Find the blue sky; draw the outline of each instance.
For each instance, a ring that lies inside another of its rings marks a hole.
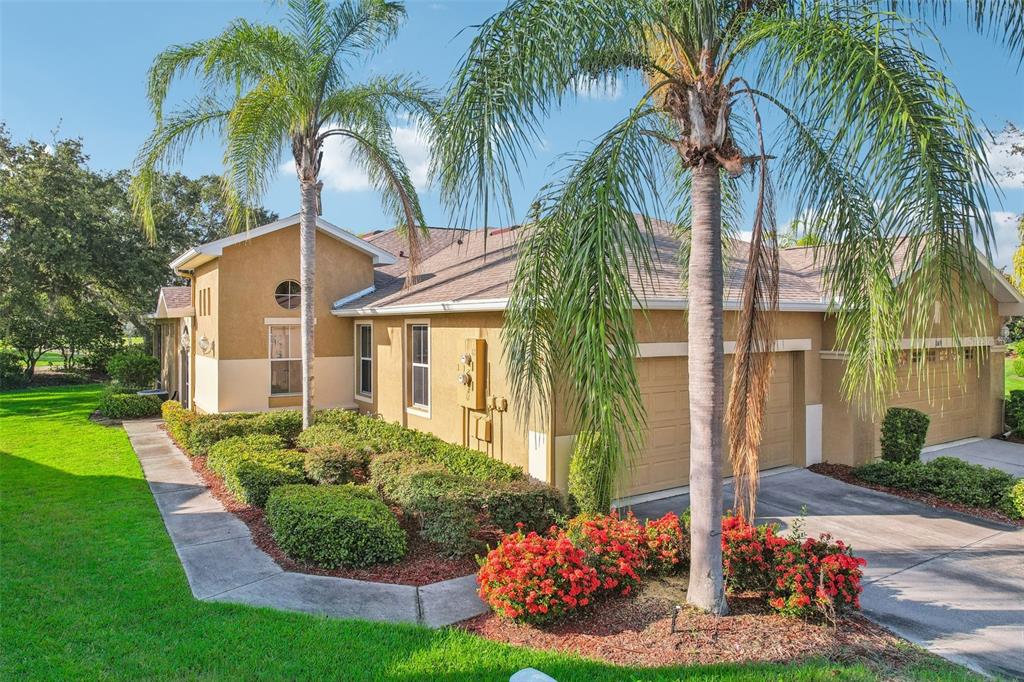
[[[59,137],[82,136],[94,169],[128,168],[153,123],[144,96],[145,74],[154,56],[168,45],[214,36],[235,16],[263,22],[278,22],[283,8],[266,2],[209,1],[169,2],[65,2],[0,0],[0,115],[16,138],[48,140],[59,125]],[[467,46],[476,25],[504,4],[485,1],[408,1],[409,18],[396,42],[366,65],[368,73],[413,73],[441,88]],[[948,57],[948,71],[975,112],[977,121],[998,133],[1009,120],[1024,128],[1024,72],[992,42],[956,25],[937,34]],[[611,91],[595,91],[569,102],[545,124],[543,140],[525,171],[516,199],[521,213],[534,193],[558,169],[558,155],[584,147],[623,115],[642,90],[634,81]],[[365,179],[351,168],[344,153],[332,153],[325,162],[325,218],[356,232],[390,226],[374,193],[366,187]],[[1006,264],[1017,241],[1010,215],[1024,212],[1024,163],[1021,159],[1017,177],[1003,181],[1002,197],[992,197],[997,233],[996,263]],[[418,133],[396,121],[396,140],[417,179],[424,179],[428,150]],[[285,170],[276,178],[263,203],[283,216],[297,211],[298,191],[294,176]],[[220,171],[220,151],[215,138],[193,147],[180,168],[191,175]],[[445,225],[446,217],[434,192],[425,187],[422,194],[428,222]],[[779,221],[784,224],[794,216],[787,200],[780,198]],[[991,149],[994,163],[1013,162],[996,148]],[[172,93],[179,97],[191,94],[187,83]]]

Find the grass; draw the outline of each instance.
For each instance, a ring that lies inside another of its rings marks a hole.
[[[104,678],[201,679],[313,679],[320,678],[417,680],[468,679],[501,680],[522,667],[536,667],[564,682],[632,679],[743,680],[871,680],[877,676],[865,666],[815,661],[794,665],[759,665],[627,670],[572,657],[505,646],[455,630],[337,620],[235,605],[198,602],[193,597],[124,431],[87,422],[102,389],[96,385],[0,392],[0,578],[0,679],[97,679]],[[921,679],[963,679],[963,670],[932,661],[899,676]]]
[[[1013,370],[1013,358],[1007,357],[1004,361],[1004,380],[1005,396],[1009,397],[1010,391],[1015,390],[1024,390],[1024,377],[1017,376]]]

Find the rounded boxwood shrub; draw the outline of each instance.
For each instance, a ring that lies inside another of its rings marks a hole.
[[[161,399],[154,395],[139,395],[131,391],[119,390],[115,388],[106,390],[99,401],[98,410],[103,416],[112,419],[130,419],[152,417],[161,413]]]
[[[601,475],[603,455],[601,451],[599,434],[584,431],[576,437],[570,463],[568,482],[568,491],[579,512],[585,514],[606,514],[611,507],[612,489],[611,476]]]
[[[107,372],[115,381],[124,386],[134,388],[148,388],[155,382],[160,370],[160,363],[159,359],[144,352],[136,349],[114,354],[107,363]]]
[[[266,517],[276,541],[284,553],[294,560],[329,568],[343,566],[364,567],[379,563],[392,562],[401,558],[406,550],[406,537],[396,518],[371,489],[365,486],[341,485],[300,485],[282,485],[271,491],[266,506]]]
[[[914,409],[893,407],[887,410],[882,423],[881,432],[881,455],[883,460],[894,462],[917,462],[920,458],[920,454],[925,442],[930,419],[925,413]]]
[[[318,446],[307,451],[305,455],[305,473],[310,480],[323,484],[339,484],[365,480],[368,476],[367,471],[371,453],[366,449],[339,444]]]
[[[1024,357],[1018,357],[1013,360],[1012,368],[1015,375],[1019,377],[1024,377]]]

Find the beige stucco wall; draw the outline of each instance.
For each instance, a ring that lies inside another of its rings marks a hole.
[[[299,235],[297,224],[226,248],[222,256],[215,261],[220,272],[218,324],[221,346],[218,357],[228,359],[266,358],[268,354],[266,318],[299,318],[299,309],[287,310],[276,303],[274,296],[276,286],[286,280],[299,280]],[[371,257],[323,233],[316,235],[316,287],[314,295],[314,313],[318,323],[314,341],[315,356],[335,357],[352,355],[351,320],[330,317],[333,302],[373,284],[373,270]]]
[[[356,322],[373,324],[374,364],[374,385],[372,398],[355,400],[361,412],[380,414],[382,418],[432,433],[451,442],[463,444],[488,453],[498,459],[527,469],[529,456],[528,429],[518,423],[511,401],[509,385],[501,358],[501,313],[455,313],[411,317],[362,318]],[[465,351],[465,340],[481,337],[487,341],[486,395],[508,403],[508,410],[493,409],[473,410],[460,406],[458,398],[459,385],[455,381],[459,367],[459,356]],[[407,326],[413,322],[430,324],[430,409],[428,414],[407,408]],[[492,421],[492,437],[490,442],[475,438],[474,419],[488,416]]]
[[[295,396],[270,396],[269,321],[275,324],[298,323],[300,311],[281,308],[274,296],[277,286],[285,280],[299,280],[299,237],[297,224],[224,248],[221,256],[196,268],[193,283],[195,318],[195,399],[197,408],[209,412],[247,411],[299,406],[300,402]],[[316,328],[314,342],[314,406],[319,407],[353,407],[352,321],[330,315],[334,301],[373,285],[372,257],[318,231],[316,239],[316,286],[314,297]],[[203,353],[196,343],[205,336],[210,349]]]

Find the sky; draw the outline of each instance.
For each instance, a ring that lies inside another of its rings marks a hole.
[[[0,0],[0,116],[16,140],[82,137],[93,168],[100,170],[128,169],[154,122],[145,97],[145,75],[154,57],[167,46],[215,36],[235,17],[277,24],[284,12],[279,3],[231,0],[75,2]],[[941,48],[929,47],[927,51],[940,60],[972,109],[977,123],[993,132],[988,153],[1002,185],[990,197],[996,234],[994,261],[1006,266],[1017,243],[1015,214],[1024,213],[1024,157],[1010,157],[1000,133],[1009,120],[1024,130],[1024,70],[994,43],[961,25],[952,25],[936,32]],[[395,42],[365,65],[366,76],[409,72],[441,90],[468,46],[477,25],[505,4],[483,0],[408,0],[408,19]],[[636,79],[613,87],[584,89],[545,121],[542,134],[515,190],[518,221],[538,189],[557,175],[562,154],[584,149],[625,114],[643,91],[643,84]],[[324,218],[357,233],[390,227],[394,221],[382,210],[365,177],[348,160],[345,150],[331,144],[322,167]],[[429,152],[424,136],[406,122],[394,121],[394,138],[419,188],[428,224],[447,225],[448,219],[435,191],[426,184]],[[298,184],[285,158],[263,201],[265,206],[283,216],[298,212]],[[222,171],[219,140],[209,138],[193,146],[177,168],[192,176]],[[172,102],[182,102],[195,92],[194,84],[186,81],[171,91]],[[782,226],[794,218],[791,200],[779,197],[778,220]]]

